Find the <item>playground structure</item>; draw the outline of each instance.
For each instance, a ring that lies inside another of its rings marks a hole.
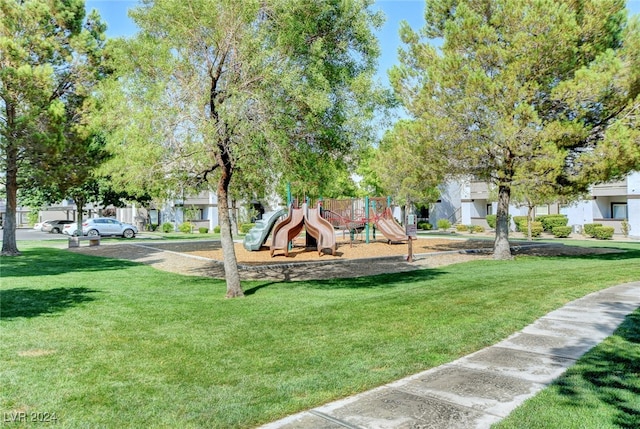
[[[316,240],[318,254],[320,255],[323,249],[327,248],[331,250],[332,255],[335,255],[337,247],[334,228],[331,224],[320,216],[320,207],[310,210],[305,202],[302,207],[297,209],[290,205],[288,216],[274,226],[270,249],[270,253],[273,258],[275,250],[283,249],[286,257],[289,252],[289,243],[300,234],[304,227],[307,233]]]
[[[382,233],[389,243],[410,241],[404,227],[397,222],[392,213],[390,198],[366,198],[362,199],[320,200],[312,205],[309,199],[299,209],[294,201],[288,208],[266,213],[246,235],[243,244],[248,251],[259,251],[271,238],[269,247],[271,256],[278,250],[283,250],[288,257],[292,241],[301,234],[302,230],[306,231],[308,247],[315,246],[320,256],[324,249],[329,249],[334,256],[337,250],[336,231],[343,231],[343,238],[348,232],[351,246],[358,235],[368,244],[371,233],[376,240],[376,232]]]
[[[403,242],[409,240],[405,230],[393,217],[390,198],[367,198],[361,199],[328,200],[322,201],[323,217],[329,221],[336,230],[340,230],[344,233],[349,232],[352,243],[357,235],[365,234],[365,241],[369,243],[370,232],[373,232],[373,239],[375,239],[376,230],[382,233],[389,243],[394,242]],[[372,226],[373,231],[369,230]]]

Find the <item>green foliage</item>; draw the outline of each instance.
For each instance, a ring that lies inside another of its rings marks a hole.
[[[450,228],[451,228],[451,222],[447,219],[443,219],[445,218],[441,219],[438,219],[437,222],[437,226],[439,230],[446,230]]]
[[[542,1],[455,1],[427,0],[424,28],[417,32],[404,23],[399,33],[406,46],[399,54],[400,63],[389,71],[390,83],[409,116],[402,128],[407,137],[420,139],[419,166],[427,166],[445,177],[470,176],[498,187],[498,213],[505,214],[511,200],[537,202],[561,193],[574,196],[586,191],[590,185],[640,168],[638,113],[640,70],[640,24],[627,21],[624,2],[619,0],[566,2]],[[502,251],[508,231],[495,231]],[[432,37],[442,38],[442,46],[433,46]]]
[[[154,232],[158,229],[159,225],[157,224],[148,224],[147,227],[149,231]]]
[[[595,228],[600,227],[604,226],[603,225],[599,223],[588,223],[583,225],[583,230],[584,234],[590,237],[595,237]]]
[[[486,216],[486,220],[490,228],[495,229],[497,220],[497,215],[493,214],[494,215],[488,215]]]
[[[169,233],[173,231],[174,231],[174,227],[173,223],[167,222],[166,222],[161,225],[161,230],[165,233]]]
[[[554,226],[552,230],[553,235],[557,238],[568,238],[572,231],[572,228],[569,226]]]
[[[209,228],[203,227],[199,227],[198,230],[200,234],[207,234],[209,230],[207,229]]]
[[[28,224],[33,225],[38,222],[39,218],[39,210],[31,210],[27,215]]]
[[[219,234],[221,230],[221,229],[220,225],[216,225],[214,228],[214,233]]]
[[[461,232],[465,232],[470,230],[470,227],[467,225],[461,224],[457,224],[455,227],[456,231]]]
[[[607,240],[612,238],[614,233],[614,227],[602,226],[598,226],[593,228],[593,237],[597,239],[603,240]]]
[[[243,234],[247,234],[255,225],[255,223],[244,223],[240,225],[240,233]]]
[[[518,232],[526,232],[527,230],[527,225],[528,217],[526,216],[513,216],[513,220],[515,225],[515,230]]]
[[[0,4],[0,108],[2,112],[0,120],[0,171],[5,172],[2,182],[6,189],[7,208],[2,248],[4,254],[17,254],[14,221],[18,190],[25,187],[45,188],[46,199],[60,200],[69,188],[84,182],[90,171],[100,159],[86,157],[92,146],[92,131],[87,125],[87,118],[92,109],[92,98],[96,83],[108,72],[101,64],[103,52],[105,26],[96,12],[85,19],[84,2],[79,0],[61,1],[2,1]]]
[[[194,225],[190,222],[184,222],[178,226],[178,230],[183,233],[192,233]]]
[[[557,226],[566,226],[568,222],[568,218],[564,215],[559,214],[557,215],[544,215],[536,216],[536,220],[541,222],[545,232],[552,232],[553,228]]]
[[[419,221],[417,225],[418,229],[423,230],[431,230],[433,227],[434,226],[430,223],[425,221]]]
[[[537,221],[535,221],[531,223],[531,236],[534,237],[539,237],[543,231],[544,229],[542,223]],[[524,227],[523,231],[525,234],[529,232],[527,228],[526,221],[524,225],[521,224],[521,227]]]

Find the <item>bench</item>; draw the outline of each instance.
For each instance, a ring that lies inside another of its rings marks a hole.
[[[88,241],[90,247],[95,246],[100,246],[100,235],[96,236],[77,236],[69,237],[68,246],[69,248],[73,248],[80,247],[81,241]]]

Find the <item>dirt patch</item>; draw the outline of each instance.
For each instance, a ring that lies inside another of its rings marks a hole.
[[[379,258],[383,257],[404,256],[408,255],[408,243],[390,243],[380,240],[371,241],[367,243],[363,241],[350,242],[348,238],[339,240],[336,255],[332,255],[326,250],[320,254],[314,249],[307,249],[303,238],[299,238],[293,241],[293,247],[286,257],[283,249],[275,250],[273,258],[267,246],[258,251],[247,251],[241,243],[236,243],[235,248],[236,256],[239,263],[250,265],[322,261],[326,262],[331,261],[343,260]],[[493,242],[485,240],[457,240],[437,238],[421,238],[412,241],[413,255],[450,251],[458,251],[466,249],[489,250],[493,247]],[[216,248],[194,250],[190,251],[184,250],[184,253],[222,261],[222,249],[217,245]]]
[[[421,238],[412,242],[415,260],[411,262],[406,261],[408,243],[389,243],[379,240],[368,243],[360,240],[350,244],[348,237],[339,241],[336,255],[325,253],[319,255],[317,251],[305,248],[303,239],[296,240],[287,257],[282,250],[277,251],[272,258],[268,248],[253,252],[248,251],[238,242],[235,247],[241,278],[245,280],[274,280],[283,281],[346,278],[411,271],[424,268],[434,268],[467,261],[491,258],[493,242],[489,240],[432,238]],[[204,276],[221,279],[225,277],[222,261],[222,252],[219,241],[155,242],[151,241],[69,249],[75,252],[113,258],[129,260],[150,265],[161,270],[187,275]],[[618,252],[614,249],[585,248],[544,243],[523,243],[512,248],[515,255],[563,256]]]

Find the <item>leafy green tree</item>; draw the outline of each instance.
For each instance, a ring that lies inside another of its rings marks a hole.
[[[429,152],[429,148],[422,140],[419,127],[412,121],[402,120],[395,124],[392,130],[386,133],[381,143],[374,163],[376,173],[386,194],[394,196],[396,201],[403,202],[409,206],[411,202],[426,204],[435,202],[439,196],[438,185],[443,181],[442,169],[434,168],[424,168],[425,164],[432,166],[441,161]]]
[[[449,0],[427,0],[426,27],[418,34],[405,25],[400,29],[406,48],[400,54],[400,64],[389,73],[395,91],[416,124],[430,152],[440,154],[445,176],[470,178],[490,182],[499,190],[494,258],[511,259],[508,237],[508,209],[515,181],[533,177],[523,172],[534,171],[537,160],[562,157],[562,167],[553,179],[562,192],[573,194],[581,192],[593,183],[619,176],[638,166],[637,124],[638,82],[638,22],[627,23],[624,1],[487,0],[481,1]],[[445,40],[441,48],[432,47],[428,39],[437,37]],[[616,156],[604,161],[602,155],[625,155],[624,160]]]
[[[86,99],[100,75],[101,52],[105,28],[96,12],[92,12],[85,21],[84,0],[0,0],[0,129],[0,161],[6,174],[4,178],[7,203],[7,209],[4,221],[2,255],[19,255],[15,238],[17,198],[18,189],[26,185],[31,186],[56,179],[54,172],[60,165],[55,162],[61,153],[83,140]]]
[[[217,193],[228,297],[243,296],[230,225],[228,197],[234,186],[267,189],[278,181],[302,181],[322,170],[323,161],[338,160],[370,141],[372,130],[367,121],[373,114],[376,103],[371,83],[378,49],[371,27],[381,23],[380,17],[369,10],[371,0],[285,0],[148,0],[130,14],[140,28],[138,35],[131,40],[120,40],[112,44],[113,65],[119,70],[116,78],[103,88],[101,121],[110,134],[110,147],[115,155],[108,170],[115,180],[134,192],[145,189],[155,194],[167,189],[207,187]]]

